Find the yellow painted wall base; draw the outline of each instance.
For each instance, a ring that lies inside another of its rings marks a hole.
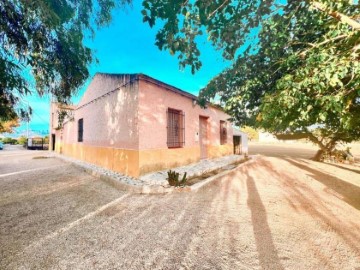
[[[196,162],[200,160],[200,147],[193,147],[191,148],[184,148],[162,149],[158,149],[144,150],[140,151],[139,158],[140,163],[139,165],[140,171],[140,175],[155,171],[163,170],[185,165]]]
[[[193,147],[191,148],[181,148],[167,149],[145,150],[140,151],[139,156],[139,160],[140,162],[139,167],[140,175],[155,171],[174,168],[175,167],[182,166],[197,162],[200,160],[200,147]],[[215,158],[227,155],[231,155],[233,152],[233,144],[225,144],[227,145],[208,146],[208,158]]]
[[[217,158],[222,156],[229,155],[233,154],[233,144],[223,144],[225,145],[209,146],[208,147],[208,158]]]
[[[57,143],[56,151],[62,154],[78,159],[115,171],[124,174],[135,177],[139,177],[139,151],[133,150],[122,149],[107,147],[101,147],[91,146],[80,144],[65,144]]]
[[[182,166],[197,162],[200,160],[200,147],[166,149],[162,149],[140,150],[142,151],[122,149],[107,147],[99,147],[80,144],[63,144],[60,142],[56,142],[55,151],[62,154],[91,163],[120,173],[135,177],[151,172]],[[233,144],[226,144],[228,145],[212,146],[208,146],[208,158],[214,158],[226,155],[229,155],[233,153]]]

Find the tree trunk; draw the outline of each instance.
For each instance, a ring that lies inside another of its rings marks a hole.
[[[319,149],[315,155],[312,159],[312,160],[316,161],[320,161],[318,162],[322,161],[325,153],[325,151],[321,149]]]
[[[317,140],[317,143],[316,143],[319,147],[320,148],[312,159],[312,160],[317,161],[324,161],[324,155],[327,154],[330,156],[334,151],[336,148],[337,141],[336,139],[332,139],[331,141],[324,145],[321,141]]]
[[[339,140],[339,137],[334,134],[329,134],[317,135],[307,130],[305,130],[301,133],[293,133],[279,134],[275,134],[276,138],[280,140],[291,140],[295,139],[306,138],[319,147],[318,151],[312,159],[312,160],[319,161],[323,161],[325,157],[334,153],[336,149],[336,146]]]

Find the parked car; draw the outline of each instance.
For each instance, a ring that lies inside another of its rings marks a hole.
[[[0,150],[3,150],[4,145],[3,142],[0,141]]]

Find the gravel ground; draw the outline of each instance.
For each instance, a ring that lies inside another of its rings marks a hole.
[[[168,169],[161,171],[154,172],[135,178],[113,171],[104,168],[93,164],[69,157],[55,153],[49,153],[48,156],[58,158],[62,160],[70,162],[94,173],[107,176],[113,180],[119,183],[123,183],[130,186],[138,187],[147,186],[145,187],[157,186],[161,186],[166,188],[170,188],[167,178]],[[181,174],[180,175],[180,179],[184,175],[185,171],[187,174],[187,178],[199,176],[210,172],[228,167],[232,164],[238,163],[242,161],[245,161],[245,157],[242,155],[231,155],[213,159],[206,159],[199,162],[171,169]]]
[[[54,158],[33,159],[46,156],[48,152],[40,151],[25,151],[12,148],[16,151],[8,151],[0,152],[0,269],[6,269],[8,264],[13,261],[13,256],[24,250],[39,240],[73,222],[124,194],[118,191],[70,164]],[[19,268],[20,266],[7,268],[10,269]]]
[[[313,157],[316,153],[318,149],[314,144],[310,143],[304,143],[296,142],[292,143],[288,142],[282,143],[269,143],[253,142],[249,142],[249,154],[253,155],[256,154],[261,154],[266,156],[288,158],[288,157],[297,158],[302,158],[309,159]],[[340,149],[344,149],[350,146],[352,155],[360,162],[360,142],[356,143],[349,144],[343,145],[339,145],[338,148]]]
[[[232,164],[245,160],[244,156],[240,155],[229,155],[231,156],[226,156],[214,159],[206,159],[196,163],[184,166],[179,167],[172,169],[180,174],[180,179],[187,172],[187,178],[199,176],[225,167]],[[160,171],[147,174],[140,177],[140,179],[146,183],[151,184],[155,184],[166,185],[168,184],[167,177],[167,172],[170,170],[166,170]]]
[[[38,172],[1,177],[4,172],[0,169],[0,269],[356,269],[360,268],[360,169],[356,167],[318,163],[290,156],[285,158],[261,157],[241,165],[238,169],[197,192],[156,195],[139,195],[120,192],[67,163],[56,159],[59,166],[48,170],[43,169]],[[0,168],[11,168],[16,159],[3,160],[0,153]]]

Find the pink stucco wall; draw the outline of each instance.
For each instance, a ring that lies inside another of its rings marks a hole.
[[[220,145],[220,119],[228,122],[227,142],[232,145],[232,130],[231,123],[226,120],[230,117],[221,110],[210,106],[206,109],[202,109],[198,105],[194,105],[192,99],[173,92],[153,83],[140,80],[139,85],[139,146],[140,150],[153,149],[162,149],[167,148],[167,109],[170,108],[180,110],[185,113],[185,148],[199,146],[199,142],[196,138],[196,135],[199,131],[199,116],[203,116],[208,117],[208,141],[209,145]]]
[[[83,97],[73,112],[74,117],[72,121],[66,121],[62,131],[53,129],[57,125],[56,104],[52,105],[50,118],[51,132],[56,134],[56,141],[65,144],[72,144],[77,143],[78,131],[78,119],[84,118],[83,142],[78,143],[91,146],[108,147],[135,150],[167,149],[167,109],[171,108],[185,112],[185,143],[184,148],[199,147],[199,137],[195,136],[199,133],[199,116],[204,116],[208,118],[208,145],[220,146],[220,120],[227,121],[227,143],[232,145],[232,126],[228,121],[229,115],[217,108],[210,106],[206,109],[202,109],[198,105],[194,105],[192,99],[170,90],[163,85],[137,78],[136,75],[119,75],[97,74],[93,79]],[[104,96],[103,95],[116,89],[120,88]]]
[[[50,129],[50,134],[55,134],[56,132],[55,128],[58,127],[58,114],[57,112],[58,108],[58,104],[56,103],[51,103],[50,110],[50,116],[49,123]]]
[[[126,149],[139,149],[138,124],[138,84],[136,80],[129,84],[123,85],[133,79],[127,75],[115,75],[97,74],[94,78],[74,112],[74,117],[73,121],[67,121],[61,134],[57,131],[57,137],[62,137],[61,141],[65,144],[70,144],[77,143],[78,120],[83,118],[83,140],[80,144],[106,147],[110,147]],[[102,97],[101,96],[115,89],[115,91]]]

